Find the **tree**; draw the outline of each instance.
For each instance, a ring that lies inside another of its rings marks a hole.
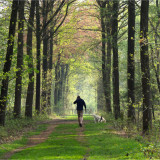
[[[35,5],[36,1],[34,0],[31,1],[30,14],[28,22],[28,26],[27,43],[27,53],[29,60],[28,64],[29,72],[29,81],[28,85],[26,101],[25,116],[28,117],[32,117],[32,107],[33,103],[34,87],[34,68],[33,63],[32,46],[32,35],[34,24],[33,25],[34,21],[34,17]]]
[[[14,111],[14,116],[15,118],[20,117],[21,111],[21,102],[22,86],[22,81],[23,65],[23,42],[24,44],[23,40],[24,24],[24,10],[25,0],[21,1],[19,1],[18,15],[19,15],[18,32],[18,44],[17,61],[17,66],[16,79],[15,94]]]
[[[106,103],[106,110],[108,113],[111,112],[111,97],[110,92],[111,94],[110,85],[110,78],[111,60],[111,45],[110,26],[109,20],[110,12],[109,8],[110,6],[108,1],[108,8],[106,9],[107,0],[103,1],[97,0],[97,2],[100,7],[101,26],[102,32],[101,30],[102,40],[102,70],[103,84],[105,97]],[[106,56],[106,41],[107,43],[107,59]],[[106,24],[106,20],[107,18],[107,22]],[[106,34],[107,32],[107,36],[106,38]],[[107,16],[106,14],[107,11]]]
[[[106,83],[105,93],[106,97],[105,95],[106,99],[105,97],[106,101],[106,108],[108,112],[109,112],[113,111],[111,109],[111,53],[112,47],[111,40],[111,36],[112,28],[111,30],[112,20],[112,9],[111,2],[108,1],[107,3],[106,24],[106,31],[107,35],[106,39],[107,43],[107,53],[106,68],[106,80],[105,84]]]
[[[3,70],[3,76],[4,76],[2,80],[1,92],[0,99],[0,125],[5,125],[5,115],[7,100],[8,90],[9,78],[8,74],[10,70],[11,66],[12,57],[13,53],[14,39],[16,26],[17,16],[18,6],[18,2],[17,0],[13,0],[12,4],[12,8],[10,21],[9,32],[7,48],[7,51],[6,58]]]
[[[140,45],[141,63],[142,81],[142,85],[143,103],[143,132],[144,134],[148,133],[149,129],[151,126],[151,106],[150,89],[150,76],[149,61],[148,44],[148,22],[149,0],[142,0],[141,7],[141,11],[140,28]]]
[[[39,4],[39,0],[36,0],[36,52],[37,52],[36,56],[37,60],[36,67],[37,71],[36,76],[36,101],[35,105],[36,105],[35,109],[37,114],[41,113],[40,112],[40,96],[41,88],[40,90],[41,86],[40,88],[41,84],[41,70],[40,63],[41,55],[40,57],[41,44],[40,29],[40,19],[39,6],[40,8]]]
[[[158,29],[160,25],[160,20],[159,22],[160,17],[160,13],[158,0],[156,0],[156,20],[155,17],[150,18],[149,22],[150,22],[152,30],[154,31],[154,38],[155,44],[155,48],[153,51],[153,47],[151,43],[150,45],[152,52],[151,51],[152,55],[151,53],[152,64],[155,72],[157,82],[157,86],[160,94],[160,77],[159,79],[160,67],[159,53],[158,44],[158,40],[160,37],[158,33]],[[154,52],[155,49],[155,54]],[[155,10],[154,11],[155,13]]]
[[[113,56],[113,105],[115,117],[115,119],[118,119],[120,116],[120,107],[119,90],[119,70],[118,53],[118,14],[119,6],[119,2],[118,0],[114,0],[113,3],[113,13],[112,30],[112,40]]]
[[[42,76],[43,74],[42,83],[42,112],[44,112],[46,110],[47,106],[47,78],[48,62],[47,63],[48,52],[49,51],[48,48],[49,44],[48,37],[48,31],[47,27],[46,28],[44,27],[48,25],[47,24],[47,22],[49,11],[48,12],[49,7],[49,3],[48,0],[46,1],[47,0],[43,0],[43,9],[42,13],[43,21],[43,28],[44,28],[46,29],[43,30],[43,65],[42,65],[43,70],[42,74],[43,72]]]
[[[55,80],[54,95],[54,105],[57,106],[60,101],[60,77],[61,79],[60,74],[61,76],[60,71],[60,61],[61,55],[59,52],[58,56],[57,65],[56,63],[55,70]],[[54,111],[57,111],[57,107],[55,108],[56,110]]]
[[[134,93],[135,87],[135,71],[134,56],[135,38],[135,0],[128,0],[128,66],[127,72],[128,78],[127,82],[128,88],[128,118],[133,121],[135,120],[135,108],[134,110],[135,97]]]

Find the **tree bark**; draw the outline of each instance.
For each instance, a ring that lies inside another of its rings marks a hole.
[[[41,88],[40,90],[41,86],[40,88],[41,84],[41,72],[40,61],[41,57],[40,55],[41,45],[40,30],[40,21],[39,6],[39,0],[36,0],[36,41],[37,57],[37,61],[36,68],[38,72],[37,71],[36,78],[36,105],[35,109],[38,115],[40,112],[40,96]]]
[[[142,0],[141,7],[141,11],[140,28],[140,45],[141,63],[142,80],[142,84],[143,102],[143,134],[147,134],[151,125],[151,107],[150,90],[150,78],[149,61],[148,44],[148,40],[147,36],[148,32],[148,18],[149,4],[149,0]]]
[[[49,44],[50,48],[49,53],[49,58],[48,73],[48,77],[47,75],[48,79],[48,86],[47,84],[48,87],[47,92],[48,90],[47,95],[47,107],[48,109],[47,110],[48,114],[51,114],[51,95],[52,89],[51,91],[52,85],[52,75],[53,61],[52,59],[53,55],[52,57],[53,51],[53,36],[51,36],[50,39]]]
[[[55,80],[54,95],[54,104],[56,108],[55,107],[55,111],[57,111],[57,107],[59,100],[60,94],[59,90],[60,86],[59,83],[60,85],[60,62],[61,54],[59,54],[58,57],[57,63],[55,67]]]
[[[135,120],[135,111],[134,106],[135,100],[135,96],[134,92],[135,88],[135,69],[134,56],[135,38],[135,0],[128,0],[128,63],[127,67],[128,67],[127,73],[128,77],[127,81],[128,89],[128,117],[133,123]]]
[[[106,104],[106,110],[109,114],[111,111],[111,91],[110,81],[111,63],[111,46],[110,39],[111,41],[110,32],[109,21],[109,13],[108,11],[106,16],[106,12],[107,8],[106,9],[107,0],[103,1],[104,2],[97,0],[97,2],[100,7],[101,25],[101,29],[102,29],[101,33],[102,39],[102,75],[104,92]],[[106,58],[106,41],[107,43],[107,61]],[[105,21],[107,18],[107,24]],[[106,33],[108,34],[106,38]]]
[[[107,20],[106,24],[107,40],[106,38],[107,42],[107,53],[106,68],[106,92],[105,90],[106,94],[106,108],[107,112],[112,112],[111,107],[111,51],[112,47],[111,42],[111,22],[112,24],[111,15],[111,6],[109,0],[107,6],[106,22]]]
[[[113,3],[113,14],[112,31],[112,40],[113,56],[113,105],[115,117],[115,119],[118,119],[120,116],[120,107],[119,90],[119,70],[118,53],[118,16],[119,4],[118,0],[114,0]]]
[[[27,91],[26,104],[25,112],[25,116],[28,117],[32,118],[32,107],[33,103],[34,87],[34,68],[33,63],[32,46],[32,35],[33,29],[32,29],[34,25],[33,22],[34,24],[34,17],[35,5],[36,1],[34,0],[32,0],[31,3],[30,14],[28,23],[28,27],[27,42],[27,54],[29,57],[28,67],[29,69],[29,82]]]
[[[106,104],[104,92],[103,83],[102,76],[100,76],[98,77],[97,86],[97,110],[100,111],[104,111],[104,109],[107,110],[104,108],[106,105]]]
[[[22,80],[23,64],[23,39],[24,23],[24,10],[25,0],[21,1],[19,1],[19,10],[18,8],[19,17],[18,32],[19,32],[18,35],[18,45],[17,60],[17,64],[16,81],[15,94],[14,111],[14,117],[16,118],[20,117],[21,111],[21,102],[22,86]]]
[[[12,7],[11,16],[10,20],[9,33],[7,45],[7,52],[4,66],[3,70],[3,74],[4,78],[2,80],[1,92],[0,99],[0,125],[3,126],[5,125],[5,115],[7,100],[8,90],[9,78],[7,74],[9,73],[11,67],[12,57],[13,53],[14,41],[16,26],[17,16],[18,6],[18,2],[17,0],[13,0]]]
[[[47,107],[47,74],[48,66],[47,62],[48,50],[48,42],[47,27],[43,32],[43,68],[42,66],[43,70],[42,85],[42,106],[41,110],[43,114],[44,113]],[[45,25],[47,21],[48,11],[47,12],[48,1],[43,0],[43,26]]]

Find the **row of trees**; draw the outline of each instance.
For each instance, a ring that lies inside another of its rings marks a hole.
[[[33,0],[29,1],[25,0],[13,0],[12,5],[10,20],[8,40],[7,45],[7,50],[6,57],[4,61],[4,66],[2,74],[2,80],[0,100],[0,125],[5,125],[5,119],[6,111],[8,96],[9,77],[13,59],[14,51],[16,47],[15,43],[16,39],[16,36],[18,36],[17,41],[17,52],[16,83],[15,88],[14,113],[14,117],[18,119],[21,115],[22,86],[22,80],[25,68],[24,63],[24,41],[26,38],[26,56],[28,64],[27,70],[28,76],[28,84],[26,97],[25,114],[26,117],[32,117],[33,104],[33,100],[34,92],[36,93],[35,104],[35,109],[37,114],[39,114],[41,110],[43,114],[45,111],[50,112],[50,108],[51,86],[53,59],[52,61],[53,47],[54,42],[53,37],[57,37],[60,28],[64,22],[69,10],[69,6],[76,0],[61,0],[63,1],[55,0],[56,1],[45,0],[41,1],[37,0]],[[36,60],[34,59],[35,55],[33,52],[33,40],[36,41]],[[55,72],[57,76],[59,73],[59,61],[57,61]],[[9,1],[3,5],[9,6]],[[15,26],[18,22],[18,28]],[[43,48],[40,47],[43,43]],[[42,49],[43,54],[40,53]],[[34,35],[36,38],[33,37],[33,33]],[[35,90],[33,89],[35,85]],[[27,32],[27,34],[24,33]]]
[[[156,21],[156,23],[149,19],[149,0],[142,0],[141,2],[133,0],[128,0],[127,2],[123,2],[116,0],[112,1],[104,0],[97,0],[100,10],[101,23],[102,33],[102,73],[106,108],[106,111],[110,113],[111,112],[111,74],[112,76],[113,90],[113,106],[115,118],[116,119],[120,118],[121,115],[120,110],[119,74],[119,62],[118,43],[121,37],[127,34],[125,33],[128,32],[128,46],[127,53],[128,51],[127,70],[127,78],[128,112],[128,120],[134,122],[136,121],[135,108],[136,104],[135,97],[135,46],[136,38],[135,33],[137,33],[136,23],[136,17],[140,17],[140,21],[139,24],[140,28],[139,37],[139,48],[141,68],[141,77],[142,95],[143,107],[142,111],[143,115],[143,133],[147,133],[151,127],[152,121],[152,112],[154,112],[152,106],[150,72],[150,66],[151,62],[149,58],[151,54],[149,54],[149,45],[153,46],[152,45],[152,39],[149,43],[147,38],[153,34],[149,32],[149,21],[151,26],[155,33],[155,52],[154,55],[157,55],[157,59],[159,57],[159,53],[157,45],[158,38],[157,37],[157,30],[159,27],[159,20]],[[159,63],[159,59],[156,66],[153,59],[152,60],[155,71],[157,80],[157,84],[159,84],[159,69],[158,69]],[[154,16],[158,18],[159,16],[158,0],[155,1],[157,2],[152,4],[156,5],[156,14]],[[128,24],[127,30],[124,30],[124,32],[120,32],[120,30],[123,30],[122,27],[126,27]],[[127,17],[128,23],[124,24],[124,17]],[[111,48],[113,53],[113,62],[111,62]],[[111,67],[111,63],[114,66]],[[112,74],[111,73],[111,68],[112,68]],[[154,52],[152,49],[151,52]]]

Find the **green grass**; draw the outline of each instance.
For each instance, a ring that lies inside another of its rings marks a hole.
[[[59,125],[56,129],[50,136],[48,140],[46,140],[46,142],[40,144],[34,147],[26,149],[12,156],[13,159],[37,159],[50,159],[55,160],[62,159],[66,160],[67,159],[75,160],[82,159],[84,154],[85,154],[86,148],[79,143],[76,138],[77,138],[77,134],[76,127],[77,129],[77,124],[69,124],[63,125]]]
[[[95,124],[91,123],[86,125],[86,129],[87,128],[89,129],[85,131],[86,139],[88,139],[88,144],[90,147],[90,158],[89,156],[88,160],[94,160],[98,159],[102,160],[113,159],[144,159],[144,155],[141,151],[141,146],[143,145],[139,143],[133,139],[125,138],[118,136],[112,133],[112,131],[107,128],[106,124]]]
[[[46,130],[46,129],[48,125],[46,124],[42,124],[38,125],[34,131],[31,131],[24,134],[24,136],[23,136],[18,140],[15,141],[11,143],[1,144],[0,147],[0,159],[2,158],[4,154],[8,152],[17,148],[18,148],[22,147],[26,145],[28,141],[27,138],[30,136],[34,135],[39,134],[43,131]]]
[[[78,141],[78,134],[79,130],[78,124],[63,124],[59,125],[45,142],[38,145],[34,147],[26,149],[13,155],[10,159],[39,159],[66,160],[68,159],[75,160],[83,159],[86,154],[90,156],[86,160],[106,160],[113,159],[117,160],[126,159],[145,159],[144,154],[141,150],[144,145],[140,143],[133,139],[125,138],[116,135],[112,133],[112,130],[107,129],[107,124],[99,124],[101,123],[96,124],[92,122],[88,122],[84,127],[85,128],[84,135],[82,140]],[[66,118],[72,120],[78,118],[75,116],[70,116]],[[85,115],[84,119],[90,120],[94,118]]]
[[[65,116],[63,117],[67,120],[77,120],[77,115],[71,115],[67,116]],[[87,120],[93,120],[93,117],[89,115],[85,114],[84,115],[84,119]]]

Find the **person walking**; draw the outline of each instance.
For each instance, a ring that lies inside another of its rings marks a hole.
[[[86,110],[86,105],[84,100],[79,97],[81,96],[77,96],[77,98],[74,102],[74,104],[77,104],[77,108],[75,109],[77,109],[77,113],[78,117],[79,126],[82,127],[83,119],[83,105],[85,108],[85,112]]]

